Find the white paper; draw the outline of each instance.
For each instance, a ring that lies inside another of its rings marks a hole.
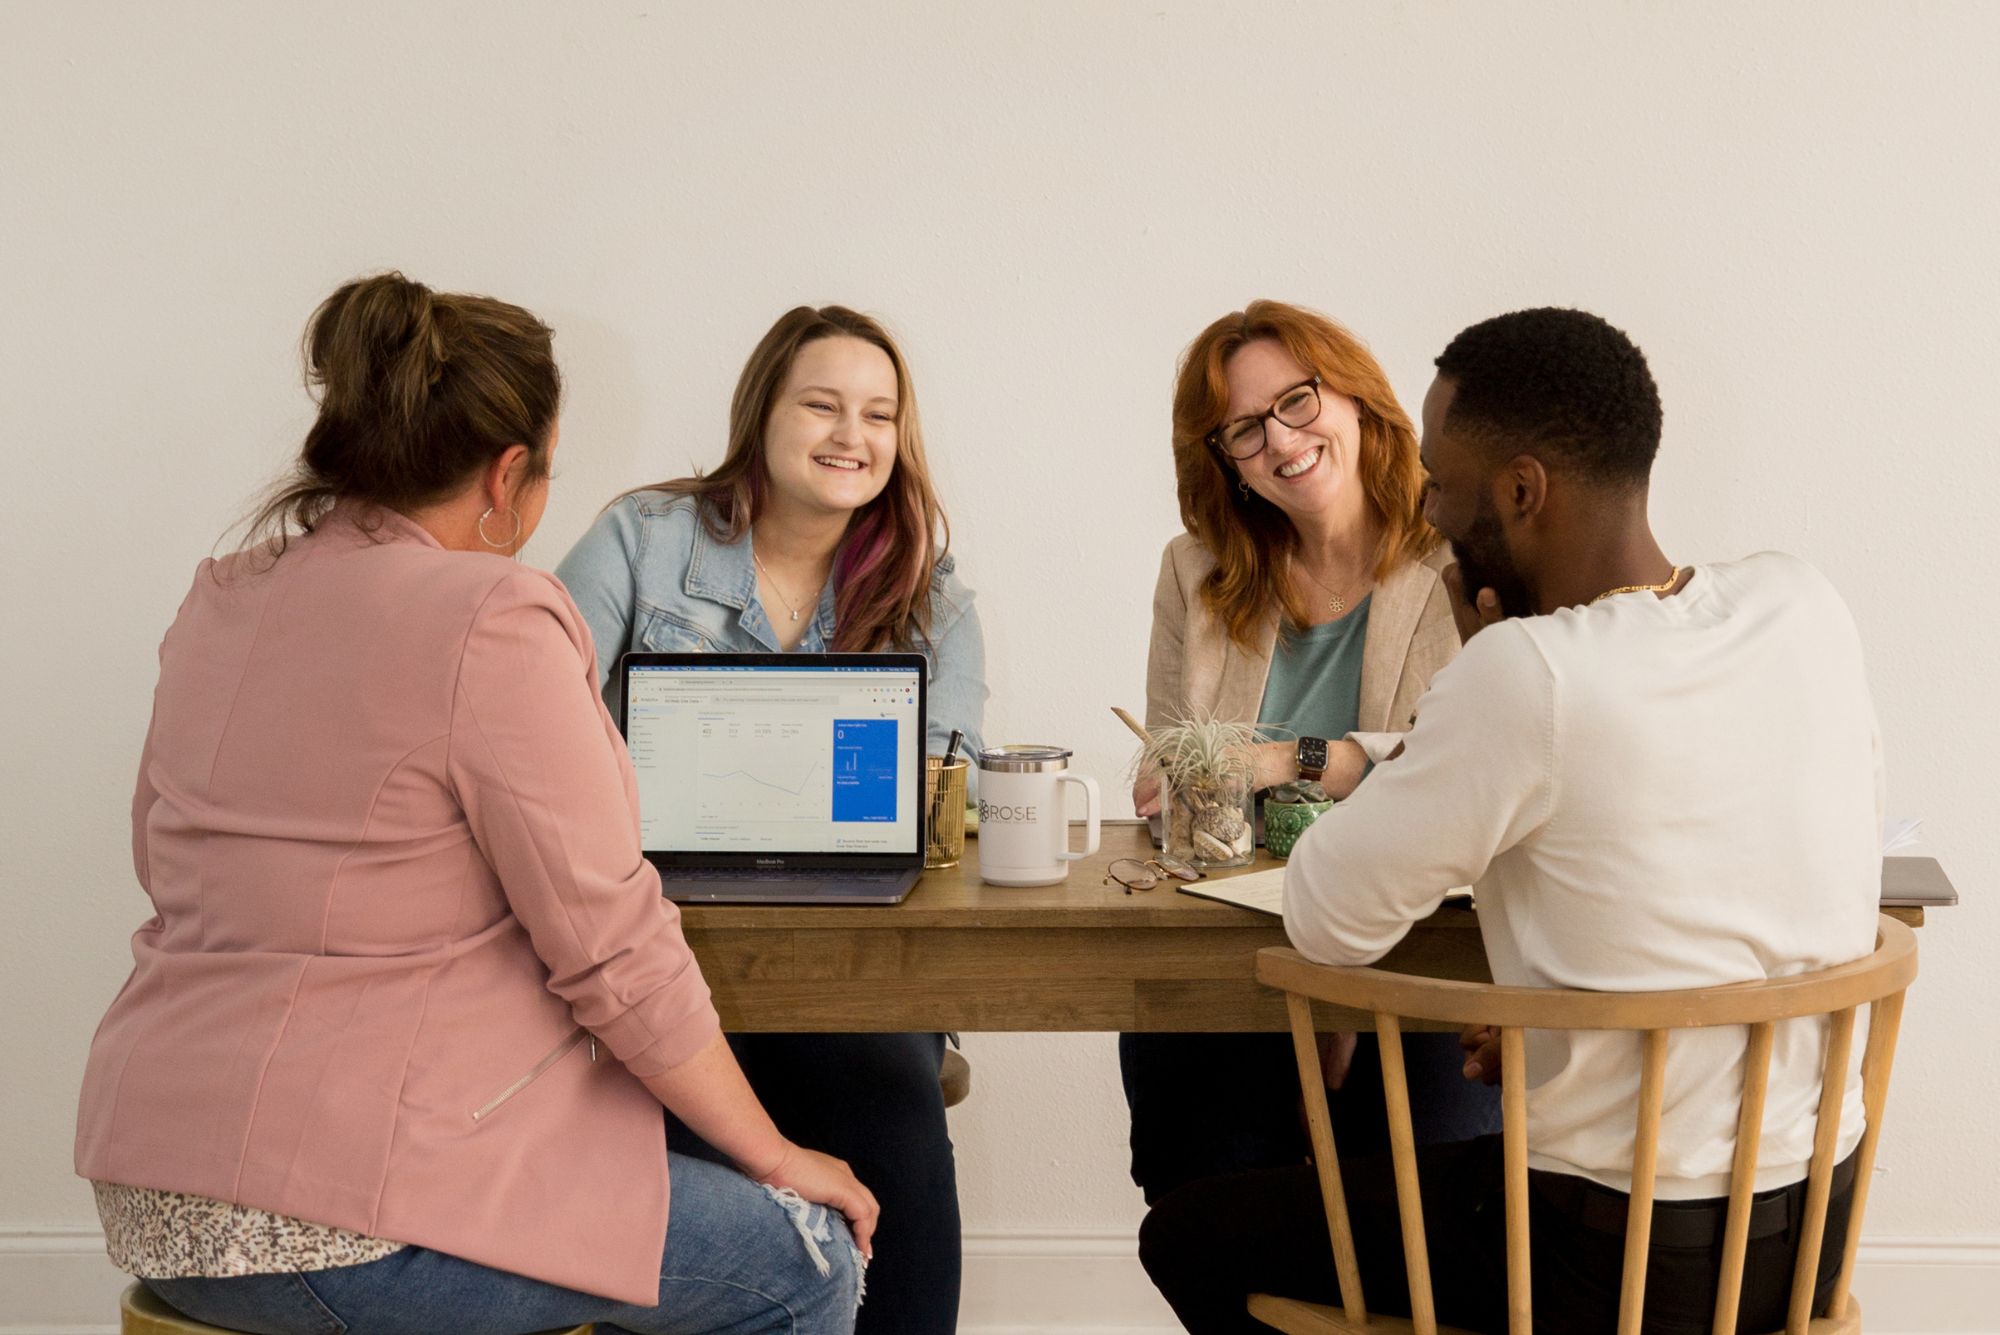
[[[1223,879],[1206,880],[1183,887],[1191,893],[1282,917],[1285,869],[1281,867],[1263,871],[1238,875]]]
[[[1185,892],[1282,917],[1285,868],[1280,867],[1221,879],[1207,880],[1179,887]],[[1447,893],[1446,900],[1471,900],[1472,892],[1469,887],[1458,887]]]

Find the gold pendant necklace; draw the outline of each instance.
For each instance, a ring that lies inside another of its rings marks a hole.
[[[1343,615],[1346,611],[1348,606],[1344,596],[1320,580],[1295,559],[1290,563],[1329,596],[1327,608],[1336,617]]]
[[[1676,565],[1665,581],[1654,584],[1639,584],[1616,587],[1605,591],[1590,600],[1589,606],[1608,598],[1628,593],[1641,592],[1662,593],[1671,589],[1689,568]]]
[[[790,622],[798,622],[801,617],[800,607],[791,601],[752,548],[753,562],[788,609]],[[824,579],[820,588],[824,589]]]

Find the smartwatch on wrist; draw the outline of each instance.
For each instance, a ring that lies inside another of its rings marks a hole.
[[[1296,762],[1301,778],[1310,781],[1319,781],[1324,775],[1328,760],[1328,740],[1323,738],[1300,736],[1296,745]]]

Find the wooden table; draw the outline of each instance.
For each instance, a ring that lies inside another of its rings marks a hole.
[[[1262,947],[1287,944],[1282,928],[1273,917],[1176,892],[1169,883],[1132,895],[1103,878],[1113,857],[1151,855],[1143,822],[1106,823],[1099,854],[1073,864],[1068,882],[1044,888],[988,886],[977,879],[975,838],[960,867],[928,872],[904,904],[893,906],[685,906],[682,924],[713,991],[725,1029],[738,1032],[961,1031],[1281,1031],[1287,1027],[1283,998],[1254,981],[1253,956]],[[1484,981],[1489,977],[1473,911],[1447,906],[1417,925],[1381,965],[1401,971]],[[1370,1028],[1365,1015],[1325,1008],[1327,1027]],[[1891,894],[1931,879],[1904,866],[1902,883],[1884,875]],[[1908,923],[1922,924],[1922,908],[1888,910]],[[1252,871],[1280,865],[1260,850]],[[1897,864],[1937,864],[1929,859],[1892,859]]]

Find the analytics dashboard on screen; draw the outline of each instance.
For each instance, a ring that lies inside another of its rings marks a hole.
[[[639,786],[642,842],[649,852],[906,852],[916,848],[918,799],[923,762],[919,672],[908,668],[719,664],[631,667],[626,676],[626,732]]]

